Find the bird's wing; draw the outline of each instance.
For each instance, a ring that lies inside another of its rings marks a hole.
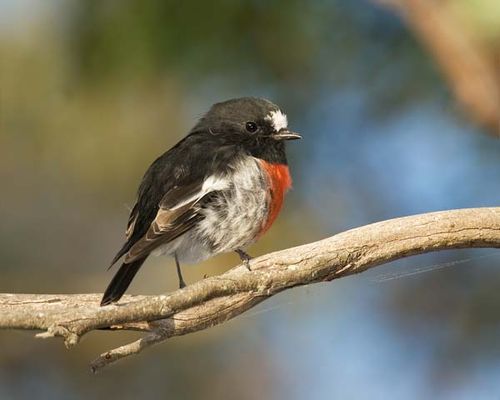
[[[137,201],[130,214],[126,232],[126,241],[113,259],[111,266],[115,264],[121,257],[127,254],[127,260],[136,259],[137,254],[149,254],[153,249],[178,237],[188,230],[202,217],[198,211],[203,197],[221,185],[220,178],[216,179],[215,176],[222,176],[225,172],[237,153],[236,147],[222,145],[215,142],[216,137],[212,135],[193,134],[187,136],[175,146],[155,160],[145,173],[138,191]],[[211,171],[213,175],[206,177],[207,171]]]
[[[203,205],[217,192],[226,188],[229,184],[227,179],[210,176],[202,181],[198,181],[186,186],[175,186],[170,191],[165,194],[160,203],[158,211],[147,232],[137,241],[132,245],[125,258],[125,263],[129,263],[149,255],[153,250],[179,237],[191,229],[197,222],[201,221],[204,217],[200,211]]]
[[[134,231],[138,215],[138,203],[136,202],[130,213],[129,220],[128,218],[127,228],[125,234],[127,240],[131,238],[132,234]]]
[[[139,216],[139,212],[138,211],[139,207],[139,203],[137,201],[130,213],[125,234],[127,240],[126,241],[121,248],[117,253],[111,262],[110,266],[107,268],[109,269],[125,254],[129,251],[133,244],[133,235],[136,230],[136,224],[138,220]]]

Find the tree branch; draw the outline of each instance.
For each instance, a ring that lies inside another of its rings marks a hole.
[[[0,294],[0,329],[15,329],[44,330],[36,336],[44,338],[62,336],[67,347],[75,345],[84,334],[95,329],[132,330],[145,332],[145,336],[134,342],[102,354],[92,364],[92,370],[96,371],[124,357],[138,353],[145,348],[164,341],[173,336],[178,336],[205,329],[233,318],[266,299],[284,290],[297,286],[326,281],[361,272],[378,265],[408,256],[446,249],[481,247],[500,247],[500,207],[444,211],[388,220],[350,230],[320,241],[264,255],[251,261],[251,271],[240,265],[219,276],[208,278],[166,295],[152,296],[126,296],[117,304],[99,308],[100,294],[59,295]]]

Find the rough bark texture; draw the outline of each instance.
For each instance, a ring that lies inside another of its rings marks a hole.
[[[240,265],[219,276],[208,278],[166,295],[152,296],[126,296],[117,304],[99,308],[100,294],[56,295],[16,294],[0,294],[0,329],[15,329],[42,330],[38,337],[63,336],[67,348],[75,345],[83,335],[92,330],[103,328],[136,330],[146,332],[144,337],[132,343],[107,352],[98,357],[92,364],[93,372],[126,356],[138,353],[143,349],[172,337],[205,329],[235,317],[264,300],[286,289],[301,285],[327,281],[356,273],[399,258],[445,249],[481,247],[500,247],[500,207],[444,211],[388,220],[350,230],[320,241],[265,255],[251,261],[251,271]]]

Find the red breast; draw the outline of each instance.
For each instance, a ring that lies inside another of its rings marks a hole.
[[[270,163],[264,160],[260,160],[262,166],[267,176],[269,185],[269,210],[267,218],[263,224],[259,236],[263,235],[272,225],[279,213],[282,207],[286,191],[291,187],[292,181],[287,164]]]

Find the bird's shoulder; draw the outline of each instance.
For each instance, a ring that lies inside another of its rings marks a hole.
[[[237,145],[218,141],[209,134],[189,134],[169,150],[157,158],[150,166],[144,175],[138,190],[138,198],[145,197],[154,197],[155,203],[159,202],[164,195],[174,188],[193,185],[197,183],[202,183],[205,178],[213,174],[222,174],[237,156],[239,150]]]

